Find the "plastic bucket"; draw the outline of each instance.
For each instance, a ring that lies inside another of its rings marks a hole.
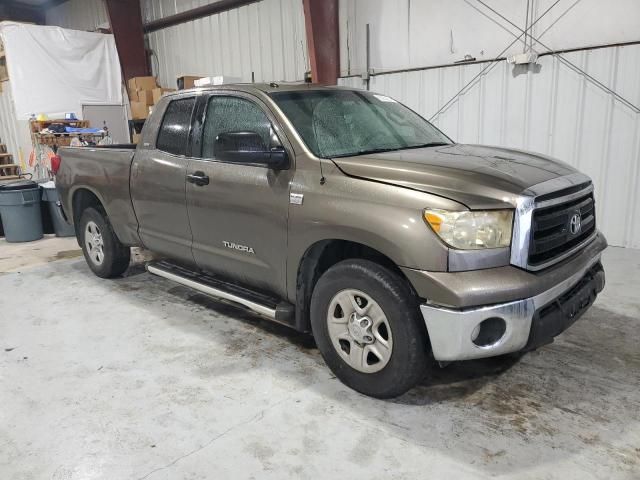
[[[23,180],[0,185],[0,211],[6,242],[25,242],[37,240],[43,238],[43,232],[40,205],[40,191],[38,185],[34,182]]]
[[[75,236],[75,228],[67,222],[63,214],[57,191],[54,185],[44,184],[39,187],[42,189],[42,201],[47,203],[54,231],[57,237],[70,237]]]

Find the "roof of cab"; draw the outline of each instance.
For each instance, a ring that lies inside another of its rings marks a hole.
[[[194,92],[208,91],[231,90],[251,92],[259,91],[269,94],[269,93],[285,91],[300,91],[350,89],[349,87],[330,86],[301,82],[272,82],[268,83],[240,83],[217,85],[208,86],[176,91],[167,95],[176,95]]]

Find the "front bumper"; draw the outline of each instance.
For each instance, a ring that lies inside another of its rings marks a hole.
[[[524,299],[486,306],[457,309],[427,304],[420,306],[427,328],[434,357],[438,361],[464,360],[494,356],[537,347],[549,342],[573,323],[591,306],[597,295],[604,287],[604,273],[599,253],[573,274],[550,288],[534,296]],[[483,324],[488,332],[480,324],[491,318],[488,323]]]

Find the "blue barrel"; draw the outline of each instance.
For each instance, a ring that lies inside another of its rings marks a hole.
[[[0,211],[6,242],[25,242],[37,240],[43,238],[43,231],[40,207],[41,198],[39,186],[35,182],[28,180],[19,180],[0,184]]]

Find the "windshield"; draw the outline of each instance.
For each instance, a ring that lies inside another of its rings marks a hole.
[[[304,91],[275,92],[270,95],[291,122],[310,150],[318,157],[329,158],[358,155],[369,153],[452,144],[447,137],[427,121],[403,105],[387,96],[362,91],[344,90],[314,90]]]

